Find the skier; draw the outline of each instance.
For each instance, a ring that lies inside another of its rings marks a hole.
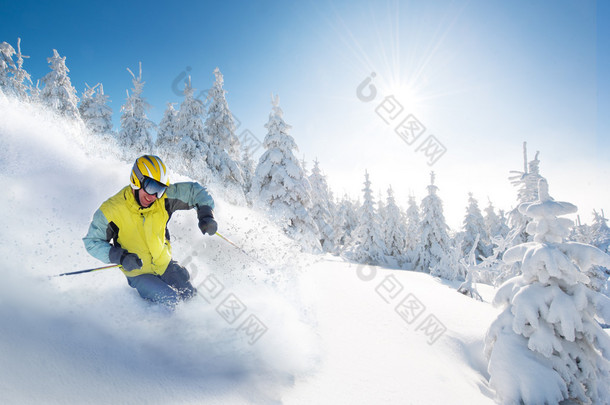
[[[96,258],[104,262],[118,264],[125,275],[130,286],[136,289],[142,298],[173,307],[178,301],[188,299],[196,294],[196,289],[190,282],[190,276],[187,270],[171,258],[170,236],[167,227],[168,221],[175,210],[197,209],[198,225],[203,234],[215,235],[218,226],[213,215],[214,201],[205,188],[194,182],[186,182],[170,184],[166,167],[159,157],[151,155],[145,155],[136,159],[131,172],[130,185],[125,187],[112,197],[105,201],[95,213],[87,234],[83,239],[87,251]]]

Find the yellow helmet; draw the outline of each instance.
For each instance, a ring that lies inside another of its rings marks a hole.
[[[136,160],[133,166],[130,178],[131,187],[136,190],[142,188],[145,176],[167,186],[170,184],[166,167],[162,160],[158,156],[150,155],[145,155],[136,159]]]

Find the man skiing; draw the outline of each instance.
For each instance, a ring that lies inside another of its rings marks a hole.
[[[105,201],[95,213],[87,234],[83,239],[87,251],[96,258],[106,263],[117,263],[127,278],[128,284],[137,290],[141,297],[173,307],[177,302],[190,298],[196,294],[196,289],[190,282],[190,276],[187,270],[171,258],[170,236],[167,227],[168,221],[175,210],[197,209],[198,225],[203,234],[214,235],[218,228],[213,215],[214,201],[205,188],[194,182],[187,182],[170,184],[166,167],[159,157],[147,154],[136,159],[131,172],[130,185],[125,187],[112,197]]]

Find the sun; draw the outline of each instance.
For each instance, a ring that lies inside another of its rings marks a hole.
[[[395,100],[402,105],[405,110],[413,112],[421,108],[424,99],[414,83],[410,83],[407,81],[391,81],[386,86],[382,86],[382,91],[387,96],[394,96]]]

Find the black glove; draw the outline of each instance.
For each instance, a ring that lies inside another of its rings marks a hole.
[[[126,250],[116,246],[112,246],[109,253],[109,258],[111,263],[119,264],[123,266],[124,270],[131,271],[141,268],[143,264],[142,260],[136,254],[130,253]]]
[[[121,263],[120,263],[127,272],[142,268],[143,263],[142,260],[139,258],[137,254],[129,253],[128,253],[121,259]]]
[[[198,226],[202,233],[205,234],[214,235],[217,231],[218,225],[213,216],[213,212],[211,207],[207,206],[204,206],[198,209],[198,215],[199,221]]]
[[[217,232],[218,226],[216,221],[212,218],[208,217],[209,218],[204,218],[199,220],[199,224],[198,225],[203,234],[206,234],[213,235]]]

